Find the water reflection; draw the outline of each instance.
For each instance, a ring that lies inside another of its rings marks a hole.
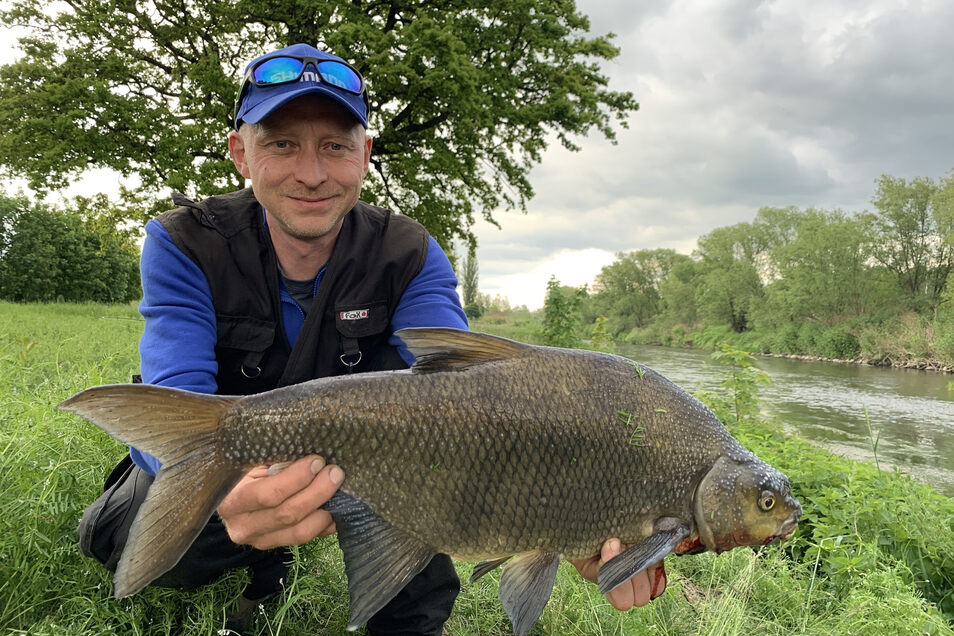
[[[878,439],[877,454],[882,468],[894,466],[954,497],[954,394],[946,389],[953,376],[921,371],[869,367],[856,365],[758,357],[756,365],[771,376],[771,384],[762,389],[762,406],[766,414],[780,422],[785,429],[841,455],[873,461],[873,438]],[[690,391],[717,389],[724,367],[713,362],[708,352],[645,346],[621,346],[618,352],[651,366]]]

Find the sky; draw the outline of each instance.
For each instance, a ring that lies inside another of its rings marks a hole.
[[[480,220],[477,225],[480,291],[532,309],[542,307],[547,281],[553,275],[564,285],[591,285],[602,267],[614,261],[616,253],[667,247],[689,255],[700,237],[716,228],[751,221],[762,206],[836,208],[855,213],[869,208],[878,176],[943,178],[954,164],[954,2],[887,0],[684,0],[577,0],[578,10],[591,18],[591,36],[613,32],[621,55],[602,66],[613,90],[632,91],[641,108],[628,118],[629,129],[618,129],[615,146],[597,134],[578,140],[580,152],[568,152],[554,141],[530,176],[536,193],[525,213],[504,210],[493,213],[502,230]],[[103,171],[92,173],[69,193],[87,193],[107,185],[114,190],[116,176]],[[0,64],[10,61],[14,54],[7,43],[0,49]]]
[[[496,212],[502,231],[484,222],[477,225],[480,290],[509,297],[511,304],[540,308],[551,274],[566,285],[591,284],[601,267],[613,262],[617,253],[666,247],[689,255],[700,237],[714,229],[752,220],[762,206],[836,208],[855,213],[870,208],[878,176],[943,178],[954,166],[954,1],[915,2],[874,0],[682,1],[578,0],[578,9],[591,18],[591,34],[615,33],[620,56],[603,67],[613,89],[633,92],[640,106],[614,146],[596,134],[583,141],[577,154],[552,146],[530,176],[537,195],[527,205],[527,214]]]

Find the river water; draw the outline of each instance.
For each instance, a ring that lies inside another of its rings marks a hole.
[[[877,459],[882,469],[894,467],[954,498],[954,392],[947,389],[954,375],[922,371],[764,357],[756,357],[756,366],[769,374],[772,383],[760,389],[762,411],[789,432],[843,456],[874,461],[875,455],[865,416],[866,408],[872,434],[877,441]],[[712,361],[709,352],[659,347],[619,345],[616,352],[653,368],[692,393],[700,389],[717,390],[726,368]]]

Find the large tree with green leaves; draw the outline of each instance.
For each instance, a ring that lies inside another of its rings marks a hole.
[[[594,282],[592,300],[593,308],[597,314],[608,317],[608,332],[615,336],[628,331],[635,327],[644,327],[658,315],[661,309],[660,283],[666,279],[677,264],[690,260],[688,256],[679,254],[670,249],[647,249],[624,253],[619,253],[613,263],[603,267]]]
[[[809,321],[831,326],[869,313],[886,302],[886,291],[880,276],[882,269],[870,267],[871,251],[875,242],[867,215],[849,215],[839,210],[831,211],[808,209],[792,215],[797,219],[796,232],[790,241],[774,245],[769,257],[779,275],[766,288],[766,302],[759,315],[774,326],[794,321]]]
[[[608,36],[588,37],[589,23],[570,0],[449,1],[257,0],[190,2],[107,0],[66,0],[53,15],[44,3],[14,0],[2,15],[5,23],[29,27],[30,34],[19,41],[25,55],[0,70],[0,163],[7,173],[28,178],[32,188],[55,189],[90,167],[106,167],[140,178],[143,191],[158,196],[166,187],[200,197],[242,185],[227,156],[225,138],[243,65],[256,55],[293,42],[309,42],[352,61],[367,78],[375,145],[364,198],[419,219],[447,247],[454,236],[474,242],[470,227],[477,213],[492,221],[491,212],[501,207],[523,208],[533,193],[527,175],[551,140],[575,150],[574,138],[595,129],[613,140],[615,121],[625,127],[628,115],[639,107],[630,93],[610,90],[598,64],[619,54]]]
[[[697,255],[700,259],[697,278],[696,299],[699,315],[712,324],[729,324],[735,332],[742,332],[752,327],[753,312],[765,293],[761,272],[764,260],[764,238],[748,223],[740,223],[735,225],[716,229],[698,239]]]
[[[877,191],[872,201],[877,211],[873,219],[875,228],[879,235],[873,250],[874,257],[897,277],[898,284],[906,294],[912,308],[920,310],[935,308],[941,300],[949,275],[954,269],[954,209],[954,176],[941,182],[925,177],[916,177],[910,180],[883,174],[877,181]]]

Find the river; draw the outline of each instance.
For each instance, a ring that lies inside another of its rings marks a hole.
[[[769,374],[772,383],[761,388],[762,411],[789,432],[843,456],[874,461],[873,445],[865,418],[866,408],[872,433],[877,441],[877,459],[882,469],[894,467],[954,498],[954,392],[947,389],[954,376],[923,371],[765,357],[756,357],[756,366]],[[649,346],[619,345],[616,352],[652,367],[692,393],[701,389],[716,390],[724,373],[724,367],[712,361],[709,352]]]

